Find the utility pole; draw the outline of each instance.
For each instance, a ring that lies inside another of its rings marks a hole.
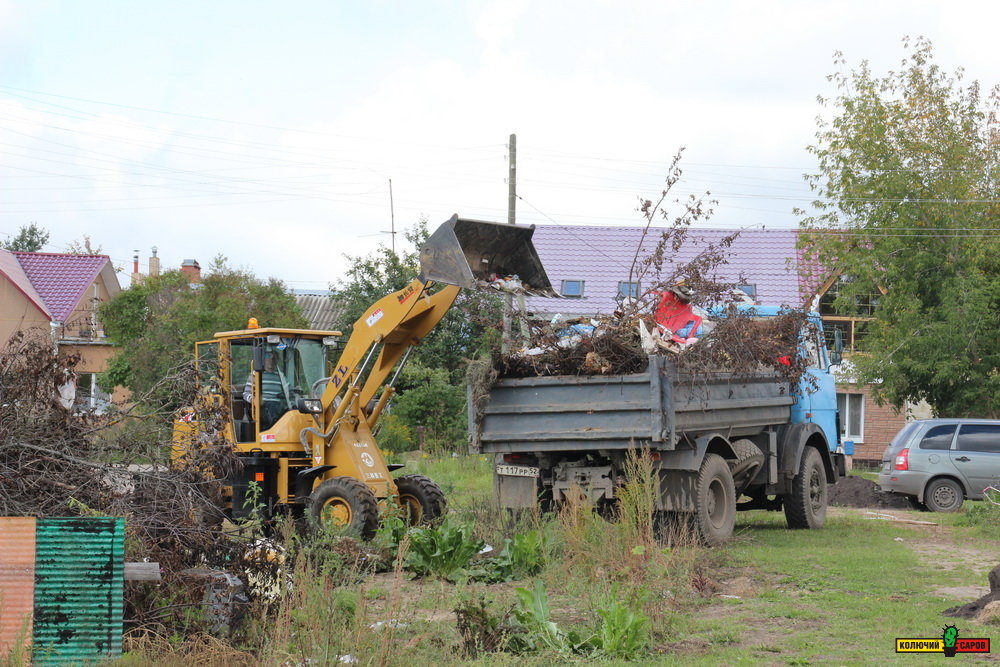
[[[393,196],[392,183],[391,178],[388,180],[390,200],[391,228],[390,234],[391,236],[391,247],[393,255],[395,255],[395,235],[396,235],[394,223],[394,209]]]
[[[508,148],[508,224],[515,224],[516,196],[516,134],[510,134]],[[505,354],[509,352],[512,332],[512,322],[513,302],[511,293],[506,293],[504,299],[501,352]]]
[[[511,134],[509,140],[509,152],[508,199],[508,224],[515,224],[516,194],[516,134]]]

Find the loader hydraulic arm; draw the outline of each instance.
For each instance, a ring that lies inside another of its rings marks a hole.
[[[435,283],[414,279],[404,288],[381,299],[371,306],[354,324],[353,330],[322,396],[324,431],[331,432],[331,426],[356,406],[367,406],[408,350],[422,340],[440,321],[451,307],[461,288],[449,284],[431,295],[429,290]],[[364,372],[374,346],[381,344],[381,348],[363,383],[359,386],[360,374]],[[335,398],[343,393],[343,400],[336,405]]]

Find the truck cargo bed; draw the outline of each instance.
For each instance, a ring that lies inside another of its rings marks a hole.
[[[680,376],[666,358],[655,355],[644,373],[609,376],[556,376],[499,380],[490,391],[488,402],[477,424],[472,424],[471,430],[483,453],[490,453],[625,449],[647,443],[658,449],[672,450],[680,437],[695,437],[704,432],[721,431],[728,437],[755,435],[767,427],[788,423],[793,399],[789,394],[788,384],[769,373],[736,376],[727,372],[707,372],[692,376]]]

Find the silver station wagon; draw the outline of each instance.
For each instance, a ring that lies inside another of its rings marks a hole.
[[[878,481],[882,491],[907,495],[915,507],[940,512],[953,512],[960,509],[965,499],[979,500],[983,498],[985,488],[1000,487],[1000,421],[973,419],[933,419],[910,422],[900,430],[883,454]]]

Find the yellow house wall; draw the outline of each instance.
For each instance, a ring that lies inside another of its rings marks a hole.
[[[47,332],[49,328],[48,317],[44,314],[10,281],[5,276],[0,276],[0,344],[5,346],[10,337],[18,331],[38,327]]]

